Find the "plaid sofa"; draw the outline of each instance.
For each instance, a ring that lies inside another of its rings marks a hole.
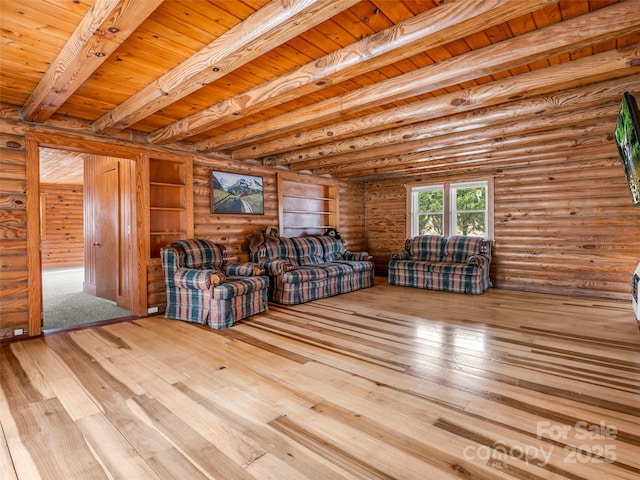
[[[278,237],[267,239],[262,243],[251,248],[249,252],[249,260],[263,266],[270,280],[269,299],[274,302],[287,305],[298,304],[373,286],[374,282],[374,264],[367,252],[348,252],[343,241],[330,236],[314,235],[294,238]]]
[[[407,239],[405,243],[405,250],[400,252],[393,252],[390,258],[388,274],[388,284],[438,290],[443,290],[462,293],[479,294],[491,286],[489,274],[491,258],[491,241],[479,237],[467,236],[453,236],[447,237],[435,235],[423,235]]]
[[[251,262],[227,264],[226,247],[203,239],[189,239],[175,242],[161,250],[162,263],[167,295],[167,305],[164,317],[198,323],[217,329],[231,327],[236,321],[267,310],[268,306],[267,290],[269,281],[268,277],[261,275],[264,270]]]

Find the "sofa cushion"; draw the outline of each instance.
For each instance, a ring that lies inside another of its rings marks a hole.
[[[252,292],[267,288],[268,284],[268,278],[264,276],[253,276],[249,277],[227,277],[225,282],[212,289],[212,297],[215,299],[230,299],[238,296],[242,296]]]
[[[324,269],[312,266],[302,266],[286,272],[280,275],[282,283],[295,284],[326,279],[328,275]]]
[[[313,237],[294,237],[290,239],[296,251],[298,261],[300,265],[317,265],[325,262],[324,253],[324,249],[321,241],[317,237]]]
[[[467,236],[451,236],[446,239],[446,245],[444,250],[444,254],[440,261],[445,262],[462,263],[466,263],[469,257],[475,254],[479,254],[481,251],[481,246],[483,239],[479,237]]]
[[[346,251],[346,247],[343,241],[334,237],[328,236],[318,236],[317,239],[322,245],[323,249],[323,255],[326,262],[331,262],[342,259]]]
[[[405,247],[409,254],[411,260],[437,262],[442,261],[445,252],[446,242],[446,237],[435,235],[420,235],[407,240]]]
[[[429,263],[425,265],[428,271],[436,273],[442,273],[462,275],[475,275],[480,273],[480,270],[475,266],[464,263],[457,263],[439,262],[434,263]]]
[[[201,239],[187,239],[179,242],[180,246],[184,251],[184,267],[188,268],[205,269],[221,269],[224,264],[225,255],[222,249],[216,244],[207,240]]]
[[[353,274],[354,270],[349,264],[345,263],[339,263],[326,263],[317,265],[318,268],[322,268],[327,274],[329,278],[340,276],[349,276]]]
[[[349,265],[353,272],[359,273],[360,272],[371,271],[375,269],[375,264],[370,261],[357,261],[341,260],[332,263],[337,263]]]
[[[283,237],[276,242],[266,242],[264,245],[266,259],[270,260],[279,259],[291,259],[297,262],[297,257],[298,257],[296,248],[291,238]]]

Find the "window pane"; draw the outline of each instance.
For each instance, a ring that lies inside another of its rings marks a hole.
[[[458,213],[456,217],[456,235],[486,236],[485,227],[485,212],[474,212],[472,213]]]
[[[472,187],[468,188],[456,188],[456,207],[457,211],[462,211],[485,210],[486,206],[486,187]]]
[[[443,212],[444,202],[444,194],[443,190],[430,190],[428,191],[422,191],[418,193],[418,212]]]
[[[420,235],[434,234],[441,235],[443,234],[443,214],[424,214],[422,215],[418,215],[418,230],[417,234]]]

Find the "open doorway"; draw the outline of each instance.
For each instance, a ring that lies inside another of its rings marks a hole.
[[[121,289],[130,287],[129,275],[130,271],[129,256],[121,252],[129,246],[123,244],[122,229],[130,229],[130,205],[125,205],[130,196],[121,194],[122,178],[126,178],[127,168],[133,168],[132,162],[125,159],[116,159],[50,148],[40,148],[40,187],[43,330],[57,329],[131,316],[130,299]]]

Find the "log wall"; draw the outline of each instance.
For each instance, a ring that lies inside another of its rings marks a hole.
[[[27,336],[29,332],[29,307],[27,237],[26,196],[26,168],[24,139],[4,134],[0,146],[0,223],[1,227],[0,232],[0,338],[5,338],[16,336]]]
[[[357,252],[366,250],[365,227],[365,209],[364,196],[365,188],[363,184],[349,183],[341,183],[339,189],[339,198],[340,226],[339,231],[349,251]]]
[[[40,184],[42,215],[42,236],[41,240],[42,248],[42,268],[51,268],[71,266],[79,266],[84,264],[84,224],[83,201],[83,185],[62,185]]]
[[[246,250],[246,236],[251,232],[267,226],[278,226],[279,219],[276,170],[270,169],[248,164],[237,167],[235,172],[262,176],[264,193],[264,215],[244,215],[212,214],[210,210],[210,198],[209,175],[212,168],[216,168],[215,163],[195,163],[193,172],[194,182],[194,223],[196,236],[209,239],[226,245],[229,261],[246,261],[248,257]],[[364,249],[364,217],[363,186],[339,182],[339,192],[340,232],[351,250]]]
[[[525,158],[514,159],[513,164],[477,173],[477,178],[494,178],[494,245],[491,277],[495,287],[526,291],[563,294],[630,301],[631,277],[640,258],[640,210],[632,205],[621,164],[614,147],[604,146],[603,153],[590,155],[576,155],[577,160],[564,157],[541,162],[529,161]],[[402,250],[406,235],[406,186],[439,181],[443,176],[435,176],[373,182],[366,185],[366,234],[367,248],[375,257],[378,273],[386,274],[390,251]],[[469,178],[469,171],[453,172],[444,177],[452,181]]]
[[[231,170],[228,162],[212,160],[193,164],[194,232],[195,237],[208,239],[226,246],[229,261],[247,261],[246,237],[249,233],[267,226],[278,227],[279,219],[277,187],[277,170],[250,164],[235,164]],[[264,215],[246,215],[212,214],[210,210],[210,181],[209,176],[212,169],[259,176],[263,178],[264,202]],[[365,250],[365,232],[364,186],[359,184],[349,184],[345,182],[339,182],[339,191],[340,233],[351,251]],[[158,306],[162,312],[166,300],[165,287],[160,260],[150,263],[147,274],[148,296],[148,306]]]
[[[45,126],[29,127],[37,139],[25,140],[26,128],[12,108],[0,114],[0,338],[13,338],[23,336],[40,335],[41,329],[36,309],[29,306],[41,303],[37,273],[42,266],[39,250],[40,231],[28,230],[27,203],[33,211],[39,211],[40,198],[39,171],[32,165],[26,165],[27,152],[32,159],[38,155],[38,141],[51,145],[65,145],[75,151],[99,152],[103,151],[122,158],[139,158],[143,152],[155,152],[154,148],[120,139],[102,139],[98,143],[89,133],[61,134],[58,129]],[[278,226],[277,177],[278,169],[260,166],[249,162],[237,162],[221,159],[196,157],[190,152],[164,151],[194,159],[193,191],[194,205],[194,234],[227,245],[230,260],[246,260],[247,254],[243,247],[248,233],[266,226]],[[263,176],[265,200],[265,215],[215,215],[210,213],[209,201],[209,173],[213,169]],[[337,181],[340,193],[340,231],[350,250],[363,250],[365,242],[363,186]],[[165,290],[160,259],[145,259],[146,268],[141,274],[138,297],[146,300],[149,307],[165,303]],[[143,214],[136,221],[136,229],[148,231]],[[27,177],[37,187],[27,195]],[[138,245],[138,253],[145,250]],[[15,330],[22,330],[17,336]]]

